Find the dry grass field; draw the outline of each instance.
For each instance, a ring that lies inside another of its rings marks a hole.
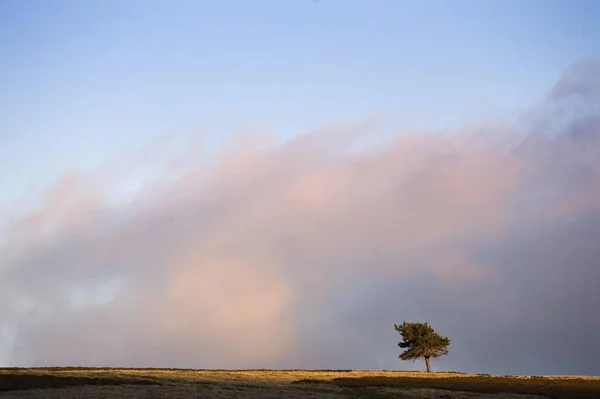
[[[72,368],[0,369],[0,399],[11,398],[124,398],[255,398],[259,399],[280,398],[328,398],[333,399],[354,398],[382,399],[387,398],[414,399],[532,399],[537,398],[566,399],[600,399],[600,377],[509,377],[456,373],[431,373],[392,371],[314,370],[216,370]]]

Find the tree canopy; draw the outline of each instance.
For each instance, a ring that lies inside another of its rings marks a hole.
[[[431,371],[429,360],[431,358],[435,358],[448,354],[448,347],[450,343],[450,338],[439,335],[428,323],[414,322],[408,322],[404,321],[401,325],[394,325],[396,331],[401,335],[403,340],[397,345],[406,350],[398,356],[403,360],[414,360],[422,358],[425,360],[428,373]]]

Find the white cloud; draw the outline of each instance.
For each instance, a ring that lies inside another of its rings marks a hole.
[[[245,142],[209,163],[194,151],[175,162],[168,161],[160,177],[128,202],[111,200],[119,172],[76,173],[64,177],[45,195],[42,206],[4,227],[5,242],[0,251],[1,330],[12,350],[8,364],[54,364],[202,367],[400,367],[392,324],[404,318],[426,319],[453,339],[452,355],[442,362],[452,368],[503,371],[527,357],[521,369],[533,372],[598,372],[595,351],[580,352],[570,364],[571,351],[555,349],[554,338],[563,339],[569,330],[554,335],[561,322],[589,322],[582,341],[600,332],[600,325],[588,320],[599,299],[589,281],[598,276],[593,235],[600,230],[587,222],[598,217],[600,198],[600,123],[592,108],[559,121],[560,134],[548,135],[544,127],[554,126],[556,113],[541,111],[563,109],[561,119],[574,104],[563,101],[566,84],[563,80],[530,121],[512,130],[470,130],[446,135],[404,134],[361,153],[354,144],[378,134],[377,126],[335,127],[309,133],[282,145]],[[576,89],[598,74],[586,74],[578,84],[568,84],[569,96],[584,95],[588,100],[593,90]],[[539,307],[535,326],[525,325],[535,307]],[[151,146],[150,164],[161,148]],[[583,314],[579,320],[572,309],[578,305]],[[551,350],[558,362],[548,361]]]

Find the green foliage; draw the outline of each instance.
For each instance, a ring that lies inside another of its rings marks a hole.
[[[450,343],[450,339],[439,335],[428,323],[419,323],[421,322],[408,323],[405,321],[400,325],[394,325],[395,329],[402,337],[404,340],[397,345],[406,350],[399,357],[403,360],[415,360],[421,358],[426,360],[428,370],[429,372],[429,358],[435,358],[448,354],[448,347]]]

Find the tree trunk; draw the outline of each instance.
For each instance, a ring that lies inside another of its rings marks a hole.
[[[426,364],[427,372],[431,372],[430,363],[430,357],[428,356],[426,356],[425,359]]]

